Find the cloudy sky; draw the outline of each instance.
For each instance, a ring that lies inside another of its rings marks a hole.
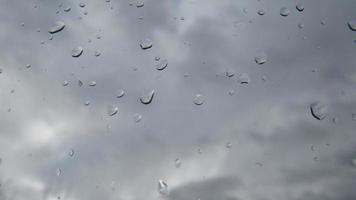
[[[279,199],[300,200],[356,200],[356,30],[355,0],[313,0],[144,0],[140,1],[120,0],[0,0],[0,7],[0,196],[0,200],[94,200],[98,199],[117,200],[271,200]],[[48,33],[59,22],[66,26],[54,34]],[[72,57],[72,50],[80,47],[84,50],[79,57]],[[159,180],[163,181],[169,186],[158,192]],[[157,70],[157,66],[164,66],[164,61],[169,63],[163,70]],[[149,45],[145,50],[140,47],[147,40]]]

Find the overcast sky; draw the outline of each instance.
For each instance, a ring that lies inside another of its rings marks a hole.
[[[356,25],[356,0],[311,0],[145,0],[139,1],[117,0],[0,0],[0,200],[98,200],[273,200],[277,199],[300,200],[356,200],[356,32],[349,26]],[[159,179],[168,185],[168,193],[162,195],[158,190]],[[58,22],[64,23],[64,29],[50,35],[49,31]],[[148,39],[153,47],[143,50],[139,44]],[[72,50],[79,47],[84,50],[79,57],[72,57]],[[168,66],[162,70],[157,70],[157,65],[163,65],[166,59]],[[149,99],[149,91],[154,91],[153,98]],[[148,98],[145,104],[140,101]]]

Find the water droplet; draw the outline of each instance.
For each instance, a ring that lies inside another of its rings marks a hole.
[[[296,9],[300,12],[302,12],[304,9],[305,8],[303,3],[300,3],[296,5]]]
[[[83,84],[84,83],[80,80],[78,80],[78,85],[80,88]]]
[[[158,190],[159,194],[167,196],[165,195],[169,195],[169,191],[167,183],[166,183],[162,180],[160,179],[158,182]]]
[[[4,73],[3,72],[3,69],[0,68],[0,74]]]
[[[196,94],[193,100],[193,103],[196,105],[200,105],[204,104],[205,101],[204,98],[201,94]]]
[[[81,56],[83,52],[83,48],[79,46],[75,48],[72,50],[72,57],[77,57]]]
[[[94,54],[96,57],[100,56],[101,54],[102,53],[98,50],[96,50]]]
[[[59,32],[65,28],[65,26],[64,22],[60,21],[57,21],[56,23],[55,21],[55,25],[51,27],[48,31],[49,33],[53,34]]]
[[[164,59],[162,60],[156,65],[156,69],[160,71],[165,69],[168,65],[168,60]]]
[[[66,7],[64,10],[64,12],[69,12],[71,9],[71,7]]]
[[[235,94],[235,91],[231,89],[231,90],[228,91],[228,93],[231,97],[232,96]]]
[[[69,84],[70,83],[66,80],[64,80],[62,84],[64,86],[68,86]]]
[[[176,168],[180,168],[182,164],[182,161],[178,158],[176,158],[175,161],[175,166]]]
[[[140,1],[139,0],[136,4],[136,7],[139,8],[144,6],[144,2]]]
[[[267,62],[267,60],[268,58],[266,53],[262,52],[260,53],[259,54],[255,56],[255,62],[260,65],[265,64],[263,63]]]
[[[135,122],[135,123],[139,123],[142,119],[142,115],[141,115],[137,113],[133,115],[135,116],[133,117]]]
[[[356,113],[352,114],[352,120],[355,121],[356,121]]]
[[[327,110],[326,106],[319,101],[312,103],[310,106],[311,113],[313,117],[319,120],[323,120],[326,116],[326,110]]]
[[[349,21],[348,23],[348,27],[351,29],[349,30],[356,31],[356,21]]]
[[[261,16],[265,14],[265,11],[263,9],[259,9],[261,10],[258,10],[257,14],[258,12],[258,15],[262,15]]]
[[[280,10],[280,15],[284,17],[288,16],[290,14],[290,10],[286,7],[282,7]]]
[[[237,81],[241,84],[249,84],[250,82],[250,77],[248,73],[243,73],[239,74],[239,75],[237,79]]]
[[[69,156],[72,157],[73,157],[75,153],[74,149],[71,149],[68,153]]]
[[[117,91],[116,96],[118,98],[120,98],[124,96],[125,95],[125,91],[121,89]]]
[[[202,154],[203,153],[202,149],[198,148],[198,151],[197,149],[198,154]]]
[[[356,158],[353,158],[351,161],[354,166],[356,167]]]
[[[159,61],[160,59],[159,55],[158,57],[157,55],[155,58],[155,61]]]
[[[140,44],[141,49],[145,50],[151,48],[152,46],[152,41],[151,40],[146,38],[147,39],[142,40]]]
[[[232,143],[231,142],[227,142],[225,145],[225,147],[229,149],[232,148]]]
[[[84,3],[80,3],[79,6],[83,8],[84,7],[87,5]]]
[[[111,105],[109,105],[107,109],[107,114],[110,116],[112,116],[118,113],[118,109],[119,110],[117,106]]]
[[[298,24],[298,28],[302,29],[303,27],[304,29],[304,25],[300,23]]]
[[[31,68],[31,64],[26,64],[25,67],[27,68]]]
[[[225,73],[226,76],[229,77],[233,77],[235,75],[234,71],[230,70],[232,69],[227,69]]]
[[[60,168],[57,168],[56,171],[56,175],[59,176],[60,176],[62,172]]]
[[[84,103],[85,106],[89,106],[91,102],[88,100],[87,99]]]
[[[153,89],[145,89],[142,93],[140,97],[140,102],[143,104],[150,104],[152,102],[155,92]]]
[[[96,86],[96,81],[91,81],[89,85],[89,86],[94,87],[92,86]]]
[[[311,151],[315,151],[315,146],[313,145],[310,146]]]

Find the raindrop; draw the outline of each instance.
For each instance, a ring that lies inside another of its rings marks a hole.
[[[169,195],[169,192],[167,183],[166,183],[162,180],[160,179],[158,182],[158,190],[159,194],[167,196],[165,195]]]
[[[144,6],[144,2],[140,1],[139,0],[136,4],[136,7],[139,8]]]
[[[79,46],[75,48],[72,50],[72,57],[77,57],[81,56],[83,52],[83,48]]]
[[[249,84],[250,82],[250,77],[248,73],[241,73],[240,75],[239,73],[238,79],[237,79],[240,84]]]
[[[166,59],[161,60],[156,66],[156,69],[160,71],[165,69],[168,65],[168,60]]]
[[[204,98],[201,94],[196,94],[193,100],[193,103],[196,105],[200,105],[204,104],[205,101]]]
[[[180,168],[182,164],[182,161],[178,158],[176,158],[175,161],[175,166],[176,168]]]
[[[352,114],[352,120],[355,121],[356,121],[356,113]]]
[[[198,151],[197,149],[198,154],[202,154],[203,153],[202,149],[198,148]]]
[[[31,64],[26,64],[25,67],[27,68],[31,68]]]
[[[59,176],[60,176],[62,172],[60,168],[57,168],[56,171],[56,175]]]
[[[231,89],[231,90],[228,91],[228,93],[231,97],[232,96],[235,94],[235,91]]]
[[[159,61],[160,59],[159,55],[158,57],[157,55],[155,58],[155,61]]]
[[[87,5],[84,3],[80,3],[79,6],[83,8],[84,7]]]
[[[112,116],[118,113],[118,107],[113,105],[109,105],[107,109],[107,114],[110,116]]]
[[[66,7],[64,10],[64,12],[69,12],[71,9],[71,7]]]
[[[304,29],[304,25],[300,23],[298,24],[298,28],[302,29],[303,27]]]
[[[288,8],[284,7],[283,6],[280,10],[280,15],[284,17],[288,16],[290,14],[290,10]]]
[[[268,58],[266,53],[262,52],[263,53],[259,53],[256,57],[255,55],[255,62],[260,65],[265,64],[263,63],[267,62],[267,60]]]
[[[326,116],[326,111],[327,109],[325,105],[324,105],[319,101],[312,103],[310,106],[311,113],[313,117],[319,120],[323,120]]]
[[[356,31],[356,21],[349,21],[348,23],[348,27],[351,29],[349,30]]]
[[[89,106],[91,102],[88,100],[87,99],[84,103],[85,106]]]
[[[141,100],[139,101],[143,104],[149,104],[151,103],[154,96],[155,92],[153,89],[147,90],[149,89],[145,89],[142,93],[139,99]]]
[[[69,84],[70,83],[66,80],[64,80],[62,84],[64,86],[68,86]]]
[[[134,113],[133,119],[134,117],[134,122],[137,123],[139,123],[142,119],[142,115],[141,115],[137,113],[135,115]]]
[[[84,83],[80,80],[78,80],[78,85],[80,88],[83,84]]]
[[[296,9],[300,12],[304,11],[304,4],[302,3],[300,3],[296,5]]]
[[[102,53],[98,50],[96,50],[94,54],[96,57],[100,56],[101,54]]]
[[[48,31],[49,33],[53,34],[59,32],[64,29],[65,25],[64,22],[60,21],[56,21],[58,22],[55,22],[55,25],[51,27]]]
[[[73,157],[75,153],[74,149],[71,149],[68,153],[69,156],[72,157]]]
[[[91,81],[89,85],[89,86],[93,86],[91,87],[96,86],[96,81]]]
[[[146,38],[147,39],[142,40],[140,44],[141,49],[145,50],[151,48],[152,46],[152,41],[151,40]]]
[[[3,72],[3,69],[0,68],[0,74],[4,73]]]
[[[235,75],[234,71],[230,70],[232,69],[227,69],[225,73],[226,76],[229,77],[233,77]]]
[[[225,145],[225,147],[229,149],[232,148],[232,143],[231,142],[227,142]]]
[[[313,145],[310,146],[311,151],[315,151],[315,146]]]
[[[356,158],[353,158],[351,161],[354,166],[356,167]]]
[[[262,15],[261,16],[265,14],[265,11],[261,9],[259,11],[258,9],[258,13],[257,11],[258,15]]]
[[[124,96],[125,95],[125,91],[121,89],[117,91],[116,96],[118,98],[120,98]]]

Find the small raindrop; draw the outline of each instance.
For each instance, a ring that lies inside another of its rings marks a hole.
[[[111,105],[109,105],[107,109],[107,114],[110,116],[112,116],[118,113],[118,109],[119,110],[117,106]]]
[[[62,172],[60,168],[57,168],[56,171],[56,175],[59,176],[60,176]]]
[[[89,86],[93,87],[96,86],[97,82],[96,84],[96,81],[91,81],[89,84]]]
[[[122,89],[121,89],[117,91],[116,96],[118,98],[120,98],[124,96],[125,95],[125,91]]]
[[[227,69],[225,73],[226,76],[229,77],[233,77],[235,75],[234,71],[230,70],[232,69]]]
[[[101,55],[101,51],[97,50],[96,50],[94,54],[96,57],[100,56]]]
[[[197,94],[194,96],[193,103],[196,105],[200,105],[204,104],[205,100],[203,96],[201,94]]]
[[[240,84],[249,84],[250,82],[250,77],[248,73],[241,73],[240,75],[239,73],[238,79],[237,79]]]
[[[356,158],[353,158],[351,161],[354,166],[356,167]]]
[[[68,12],[71,11],[71,7],[66,7],[64,10],[64,12]]]
[[[356,31],[356,21],[349,21],[348,23],[348,27],[351,29],[349,30]]]
[[[69,81],[65,80],[64,80],[62,84],[64,87],[69,85]]]
[[[152,45],[152,41],[151,40],[146,38],[147,39],[142,40],[140,43],[140,45],[141,49],[145,50],[150,48],[154,45]]]
[[[142,115],[141,115],[137,113],[135,115],[134,113],[133,119],[134,117],[134,122],[137,123],[139,123],[142,119]]]
[[[203,153],[202,149],[198,148],[198,151],[197,149],[198,154],[202,154]]]
[[[155,61],[159,61],[160,59],[159,55],[158,57],[157,55],[155,58]]]
[[[65,28],[65,26],[64,22],[60,21],[57,21],[56,23],[55,21],[55,25],[51,27],[48,31],[49,33],[53,34],[59,32]]]
[[[231,90],[228,91],[228,93],[231,97],[232,96],[235,94],[235,91],[231,89]]]
[[[255,59],[254,59],[257,64],[261,65],[265,63],[266,63],[268,58],[266,53],[262,52],[255,56]]]
[[[83,84],[84,83],[80,80],[78,80],[78,85],[80,88]]]
[[[166,59],[161,60],[156,66],[156,69],[160,71],[165,69],[168,65],[168,60]]]
[[[169,191],[167,183],[166,183],[162,180],[160,179],[158,182],[158,190],[159,194],[166,196],[169,195]]]
[[[327,107],[319,101],[315,102],[310,105],[310,108],[312,116],[318,120],[322,120],[326,117],[326,113]]]
[[[87,99],[84,103],[85,106],[89,106],[91,102],[88,100]]]
[[[142,93],[139,99],[141,100],[139,101],[143,104],[150,104],[152,102],[155,92],[153,89],[145,89]]]
[[[286,7],[282,7],[280,10],[280,15],[284,17],[288,16],[290,14],[290,10]]]
[[[143,7],[144,6],[144,2],[140,1],[139,0],[136,4],[136,7],[139,8]]]
[[[257,14],[258,12],[258,15],[262,15],[261,16],[265,14],[265,11],[263,9],[259,9],[261,10],[258,10]]]
[[[182,162],[180,158],[176,158],[175,161],[175,166],[176,168],[180,168],[182,164]]]
[[[84,7],[87,5],[84,3],[80,3],[79,6],[83,8]]]
[[[303,29],[304,27],[304,25],[300,23],[298,24],[298,28]]]
[[[300,3],[296,5],[296,9],[300,12],[304,11],[304,7],[305,8],[303,3]]]
[[[68,153],[69,156],[72,157],[73,157],[75,153],[74,149],[71,149]]]
[[[3,72],[3,69],[0,68],[0,74],[4,73]]]
[[[352,114],[352,120],[355,121],[356,121],[356,113]]]
[[[26,64],[25,67],[27,68],[31,68],[31,64]]]
[[[229,149],[232,148],[232,143],[231,142],[227,142],[225,145],[225,147]]]
[[[83,48],[79,46],[75,48],[72,50],[72,57],[77,57],[81,56],[83,52]]]

